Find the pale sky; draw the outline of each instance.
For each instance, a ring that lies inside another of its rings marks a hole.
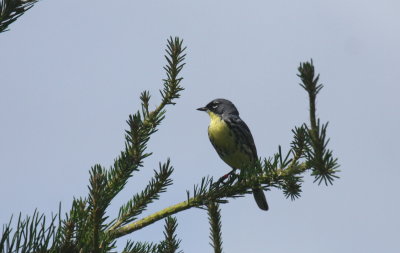
[[[341,165],[340,179],[328,187],[313,184],[313,178],[306,175],[301,198],[292,202],[276,189],[266,192],[271,210],[266,213],[258,209],[251,195],[234,200],[222,207],[222,228],[224,252],[281,253],[340,252],[399,253],[400,202],[399,189],[400,168],[396,160],[400,150],[399,76],[400,64],[400,2],[395,0],[367,1],[356,0],[316,1],[146,1],[93,1],[60,0],[40,2],[10,26],[10,31],[0,34],[1,59],[0,110],[0,160],[1,224],[7,223],[12,214],[32,214],[35,208],[47,214],[57,211],[60,200],[64,212],[69,210],[73,197],[86,196],[90,167],[97,163],[109,167],[122,148],[128,115],[139,109],[140,91],[149,90],[153,95],[150,105],[155,106],[159,101],[158,89],[162,88],[165,43],[169,36],[180,36],[188,48],[182,84],[186,89],[174,107],[169,107],[166,119],[148,145],[154,154],[145,161],[143,169],[133,177],[107,211],[111,217],[117,215],[119,207],[136,192],[143,189],[155,169],[169,157],[175,169],[173,186],[143,214],[148,214],[186,199],[186,192],[207,175],[218,177],[230,170],[219,158],[207,139],[208,115],[194,110],[215,98],[227,98],[234,102],[253,133],[259,156],[270,157],[280,144],[287,151],[292,137],[291,129],[309,119],[307,95],[298,84],[297,69],[300,62],[312,58],[325,86],[317,100],[318,115],[323,122],[329,121],[330,146]],[[213,252],[209,244],[209,228],[206,211],[192,209],[178,214],[178,237],[182,239],[181,250],[194,253]],[[158,242],[162,237],[164,221],[160,221],[138,232],[121,238],[118,245],[124,245],[127,239]]]

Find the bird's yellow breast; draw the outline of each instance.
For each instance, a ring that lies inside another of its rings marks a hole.
[[[216,114],[212,112],[208,112],[211,121],[210,122],[208,129],[209,136],[214,145],[215,145],[220,148],[227,149],[232,148],[233,145],[234,147],[235,141],[233,135],[225,121],[219,116]]]
[[[230,166],[234,168],[241,168],[251,160],[248,154],[244,153],[233,133],[225,121],[218,115],[214,113],[209,111],[208,113],[210,117],[210,123],[208,129],[208,134],[211,142],[222,160]]]

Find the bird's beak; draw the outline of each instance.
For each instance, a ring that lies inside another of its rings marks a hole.
[[[201,108],[197,108],[197,110],[202,111],[207,111],[207,108],[205,107],[199,107]]]

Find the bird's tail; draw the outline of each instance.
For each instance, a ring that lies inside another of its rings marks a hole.
[[[269,209],[267,201],[264,193],[262,189],[258,188],[253,188],[252,191],[253,191],[253,195],[257,204],[260,209],[267,211]]]

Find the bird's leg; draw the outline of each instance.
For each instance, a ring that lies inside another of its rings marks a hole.
[[[236,178],[234,173],[236,169],[233,169],[233,170],[221,177],[220,178],[216,183],[217,185],[222,184],[220,183],[227,184],[224,182],[228,177],[229,179],[227,183],[229,182],[229,183],[233,182]]]
[[[233,169],[229,174],[228,172],[229,177],[228,175],[228,179],[227,183],[232,184],[237,178],[237,174],[235,174],[236,169]]]

